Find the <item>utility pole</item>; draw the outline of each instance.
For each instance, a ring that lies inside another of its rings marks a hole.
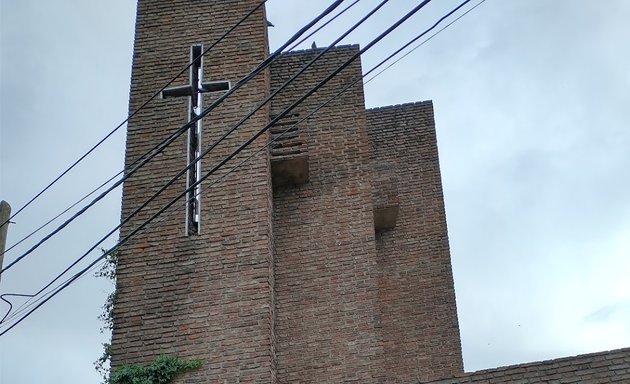
[[[3,200],[0,203],[0,270],[2,269],[5,249],[6,244],[7,232],[8,228],[11,209],[10,204]],[[1,274],[0,277],[1,280]]]

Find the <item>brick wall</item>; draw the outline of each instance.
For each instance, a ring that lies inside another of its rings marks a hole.
[[[372,213],[369,155],[362,87],[361,82],[299,127],[304,140],[309,164],[309,183],[274,189],[274,209],[276,320],[278,383],[310,382],[315,383],[359,382],[374,383],[382,373],[377,358],[381,355],[377,319],[377,270]],[[271,113],[276,114],[358,51],[357,46],[336,49],[326,55],[293,86],[274,100]],[[338,92],[344,85],[361,75],[361,66],[358,60],[299,107],[300,118]],[[285,55],[271,67],[272,90],[276,88],[322,50],[311,50]]]
[[[216,186],[210,186],[225,170],[203,183],[201,235],[185,237],[185,210],[181,207],[120,249],[117,298],[111,364],[145,363],[164,353],[203,360],[204,366],[181,379],[187,382],[356,382],[377,383],[436,378],[461,373],[462,364],[432,110],[430,102],[365,111],[361,82],[301,125],[291,138],[275,149],[274,156],[297,156],[308,164],[308,183],[271,187],[270,156],[266,149]],[[138,9],[130,101],[132,112],[189,61],[190,45],[202,43],[207,47],[258,2],[253,0],[203,2],[184,0],[165,2],[140,0]],[[204,119],[203,149],[322,50],[307,50],[283,55],[272,67]],[[239,80],[268,54],[265,18],[262,10],[206,56],[204,80]],[[202,162],[205,171],[296,99],[358,51],[358,46],[345,46],[330,52]],[[126,161],[127,165],[187,122],[187,98],[156,100],[129,122]],[[185,135],[124,184],[122,218],[126,217],[187,164]],[[300,119],[362,74],[359,59],[295,110],[289,120]],[[136,218],[121,229],[122,237],[186,188],[184,176]],[[375,207],[395,208],[395,227],[375,232]],[[265,145],[270,137],[264,136],[233,163]],[[187,73],[174,84],[187,84]],[[208,95],[206,105],[218,97]]]
[[[408,104],[367,110],[367,124],[370,143],[370,163],[373,174],[373,198],[376,206],[398,206],[398,215],[393,229],[379,231],[376,236],[377,264],[379,272],[379,315],[382,328],[383,367],[389,382],[407,382],[414,379],[447,377],[463,371],[458,325],[437,148],[432,102]]]
[[[630,383],[630,348],[616,350],[562,358],[485,370],[457,375],[456,377],[433,381],[432,384],[449,384],[472,383],[497,384],[503,383],[522,384],[565,383],[596,384],[621,383]]]
[[[311,179],[304,185],[275,188],[274,195],[276,326],[279,382],[337,382],[357,380],[364,382],[400,382],[422,378],[437,378],[462,372],[462,362],[432,107],[428,102],[364,111],[363,90],[360,84],[300,126],[300,136],[305,141]],[[357,51],[358,47],[343,47],[333,51],[273,103],[271,114],[275,114]],[[286,54],[272,67],[271,76],[273,90],[322,50]],[[303,116],[360,75],[360,62],[356,63],[300,107],[298,113]],[[375,233],[374,207],[398,207],[397,227]]]
[[[185,215],[183,207],[121,248],[118,275],[118,297],[115,309],[112,354],[112,367],[127,363],[149,362],[162,353],[201,359],[204,363],[202,368],[186,376],[186,382],[272,382],[274,377],[272,269],[271,192],[268,154],[264,151],[216,187],[209,188],[214,176],[203,184],[201,235],[188,237],[184,235]],[[134,110],[189,62],[190,45],[202,43],[207,47],[260,1],[254,0],[200,2],[191,0],[155,1],[139,0],[138,7],[129,110]],[[206,56],[204,79],[236,81],[248,73],[268,54],[264,9],[262,9]],[[187,121],[188,99],[174,98],[154,101],[129,122],[126,159],[128,165]],[[124,184],[122,218],[127,216],[186,164],[186,134]],[[269,78],[265,72],[205,119],[202,143],[204,148],[268,94]],[[263,109],[203,161],[203,170],[207,170],[253,132],[268,122],[268,109]],[[122,228],[120,236],[125,236],[147,217],[186,188],[183,176],[138,217]],[[240,157],[244,157],[267,142],[264,136]],[[187,71],[174,85],[188,84]],[[208,96],[205,104],[217,97]]]

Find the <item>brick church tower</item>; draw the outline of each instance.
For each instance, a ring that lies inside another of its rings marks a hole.
[[[430,101],[365,110],[362,81],[281,137],[280,133],[362,75],[358,59],[248,147],[231,163],[201,184],[199,199],[161,218],[120,249],[112,351],[112,367],[127,363],[147,363],[162,353],[203,360],[203,367],[177,380],[183,383],[303,383],[401,383],[452,376],[463,370],[432,107]],[[130,101],[132,112],[190,61],[192,46],[209,46],[261,1],[257,0],[173,1],[138,0]],[[122,238],[186,189],[193,173],[203,174],[356,52],[357,46],[336,47],[202,159],[200,169],[182,176],[121,229]],[[204,150],[322,50],[316,49],[285,54],[204,118],[199,142]],[[269,56],[266,19],[262,7],[203,58],[203,81],[227,80],[233,85]],[[152,102],[129,121],[126,160],[128,167],[189,120],[191,97],[167,97]],[[124,185],[122,215],[125,219],[188,164],[192,140],[183,135],[129,179]],[[200,99],[205,107],[221,96],[221,92],[208,92]],[[257,151],[261,151],[216,183],[233,165]]]

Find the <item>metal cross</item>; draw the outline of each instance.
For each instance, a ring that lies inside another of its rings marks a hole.
[[[219,81],[203,82],[203,45],[192,45],[190,53],[190,80],[188,85],[167,88],[161,92],[161,98],[189,96],[189,122],[200,115],[203,105],[203,93],[226,91],[230,89],[230,81]],[[201,192],[200,183],[186,193],[186,235],[198,235],[200,231],[200,218],[201,214],[200,205]],[[201,153],[201,143],[202,119],[200,119],[189,129],[188,136],[187,164],[190,166]],[[186,187],[187,191],[194,184],[200,180],[201,174],[201,160],[187,170],[187,180]]]

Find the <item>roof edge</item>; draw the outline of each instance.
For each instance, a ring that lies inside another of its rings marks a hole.
[[[369,108],[366,109],[366,112],[387,111],[385,110],[394,109],[401,109],[420,106],[424,106],[431,105],[433,104],[432,100],[425,100],[423,101],[411,102],[399,104]]]
[[[297,55],[301,54],[305,54],[315,52],[320,52],[329,48],[327,47],[323,47],[319,48],[311,48],[299,50],[294,50],[286,52],[281,53],[281,56]],[[360,48],[359,44],[346,44],[342,45],[337,45],[330,48],[330,51],[341,50],[359,50]]]

